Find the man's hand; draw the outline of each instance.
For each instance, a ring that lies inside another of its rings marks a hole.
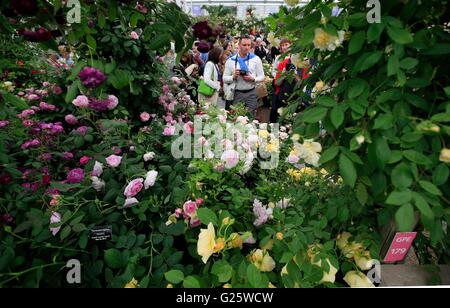
[[[236,80],[238,79],[236,78],[238,78],[240,74],[240,70],[236,69],[234,72],[233,79]]]
[[[243,79],[248,82],[254,82],[255,80],[255,78],[250,75],[247,75],[243,76]]]

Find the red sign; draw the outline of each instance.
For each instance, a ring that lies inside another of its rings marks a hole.
[[[417,232],[398,232],[395,236],[385,257],[383,262],[389,263],[393,262],[402,261],[405,257],[409,250],[416,236]]]

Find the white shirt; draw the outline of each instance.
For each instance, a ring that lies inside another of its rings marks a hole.
[[[218,91],[220,90],[221,86],[219,81],[218,80],[218,71],[216,66],[212,61],[208,61],[205,66],[204,71],[203,78],[206,84],[211,87]]]
[[[250,74],[254,79],[254,81],[250,82],[243,80],[242,76],[238,76],[236,81],[233,78],[234,73],[235,69],[240,69],[239,61],[234,60],[230,58],[226,61],[225,66],[223,78],[224,82],[229,84],[235,82],[236,84],[235,90],[247,90],[251,89],[255,87],[256,83],[265,81],[265,77],[262,62],[260,58],[256,55],[250,59],[245,61],[249,70]]]

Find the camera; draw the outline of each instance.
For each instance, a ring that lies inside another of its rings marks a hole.
[[[241,76],[245,76],[248,75],[248,71],[245,71],[241,70],[240,73]]]

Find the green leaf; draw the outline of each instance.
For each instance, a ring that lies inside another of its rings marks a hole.
[[[445,93],[449,99],[450,97],[450,87],[445,87],[444,89]]]
[[[256,267],[254,264],[250,264],[247,268],[247,278],[249,283],[252,287],[256,288],[260,287],[262,280],[262,276],[260,272]]]
[[[398,165],[393,169],[393,170],[391,174],[391,179],[394,186],[399,189],[402,190],[411,186],[413,181],[412,175],[409,167],[408,164],[403,163]]]
[[[398,56],[394,55],[390,55],[388,59],[387,68],[387,76],[392,76],[398,73],[399,67],[399,61]]]
[[[424,180],[420,181],[419,180],[419,185],[426,191],[434,195],[441,196],[442,196],[442,192],[433,184],[427,181],[422,181]]]
[[[440,113],[433,115],[434,116],[430,119],[433,121],[440,122],[450,122],[450,113]]]
[[[117,269],[122,267],[122,259],[120,251],[114,248],[110,248],[112,249],[105,250],[104,255],[104,259],[106,263],[110,268]]]
[[[418,208],[422,215],[426,217],[428,219],[433,220],[434,218],[434,214],[430,207],[426,201],[422,196],[422,195],[416,192],[413,192],[413,196],[415,203],[416,207]]]
[[[446,183],[449,176],[449,170],[447,166],[445,164],[441,163],[435,169],[432,176],[432,181],[436,186],[442,185]]]
[[[65,98],[66,103],[70,103],[74,100],[78,93],[78,81],[71,84],[68,88]]]
[[[345,109],[343,109],[342,105],[338,105],[333,108],[330,113],[330,118],[333,125],[336,129],[339,128],[342,124],[344,120],[345,113]]]
[[[440,43],[436,44],[432,47],[424,51],[423,54],[428,55],[440,55],[449,54],[450,52],[450,43]]]
[[[356,181],[357,175],[353,162],[342,153],[341,152],[339,159],[339,169],[345,184],[349,185],[350,187],[354,187]]]
[[[2,91],[0,91],[0,95],[9,103],[10,103],[16,108],[20,110],[25,109],[29,107],[27,103],[22,99],[10,93]],[[1,99],[0,101],[1,103]]]
[[[373,129],[380,129],[384,130],[389,129],[393,126],[394,120],[392,113],[384,113],[386,114],[381,114],[375,119],[375,123],[374,124]]]
[[[408,44],[413,42],[413,38],[412,36],[407,30],[399,28],[388,26],[387,31],[388,34],[391,39],[395,42],[401,44]]]
[[[123,70],[117,69],[116,69],[114,74],[109,76],[109,78],[108,78],[112,85],[117,89],[121,89],[129,84],[129,77],[127,72]]]
[[[337,146],[333,146],[326,150],[325,150],[321,156],[319,161],[321,165],[322,164],[325,163],[335,158],[339,152],[339,147]]]
[[[188,276],[184,279],[183,283],[183,287],[186,288],[201,288],[201,285],[199,279],[193,276]]]
[[[170,44],[170,40],[171,38],[169,33],[162,33],[155,37],[151,40],[150,44],[148,44],[148,48],[152,50],[157,50],[165,46]]]
[[[367,40],[370,44],[370,42],[378,40],[380,36],[384,29],[384,24],[382,23],[372,23],[374,24],[370,24],[367,33]]]
[[[358,183],[356,190],[356,196],[358,200],[362,205],[366,204],[368,199],[368,194],[365,185],[361,184],[363,183]]]
[[[63,240],[67,237],[68,237],[72,230],[70,226],[66,225],[62,230],[60,236],[61,240]]]
[[[88,45],[94,50],[96,50],[97,46],[96,40],[90,35],[88,34],[86,38],[87,42]]]
[[[426,156],[421,153],[418,152],[413,150],[406,150],[404,151],[403,152],[403,156],[409,160],[417,164],[423,165],[427,165],[432,163],[430,159]]]
[[[200,220],[203,224],[207,225],[211,222],[214,226],[218,226],[218,220],[216,215],[211,209],[205,208],[200,208],[198,209],[197,210],[197,215]]]
[[[409,57],[402,59],[400,62],[400,67],[406,70],[409,70],[415,67],[419,62],[418,60],[410,57]]]
[[[326,96],[321,96],[316,99],[316,104],[320,106],[327,107],[335,107],[337,104],[335,100],[330,97]]]
[[[407,203],[410,202],[412,197],[411,192],[410,190],[406,190],[404,191],[393,191],[388,197],[385,202],[387,203],[385,204],[398,205],[402,205]]]
[[[368,86],[367,82],[364,81],[360,79],[354,79],[352,83],[349,88],[348,97],[351,99],[353,99],[361,95]]]
[[[355,64],[353,68],[352,74],[358,73],[366,70],[378,63],[381,58],[383,54],[381,51],[375,51],[373,52],[369,52],[365,53],[359,57]]]
[[[362,49],[365,39],[365,33],[364,31],[360,31],[352,35],[352,36],[349,43],[348,51],[348,55],[351,55],[356,53]]]
[[[178,270],[170,270],[164,274],[166,280],[170,282],[170,283],[177,284],[184,280],[184,275],[182,271]]]
[[[303,114],[302,119],[303,119],[305,123],[316,123],[324,118],[326,114],[328,109],[324,107],[309,107]]]
[[[423,136],[421,133],[415,132],[409,132],[411,133],[407,133],[402,136],[401,139],[403,142],[412,143],[414,143],[420,140]]]
[[[81,223],[78,223],[73,226],[73,231],[78,233],[88,229],[86,227],[85,225]]]
[[[395,216],[399,231],[404,232],[411,231],[414,223],[414,211],[412,206],[410,203],[406,203],[399,208],[396,213]]]
[[[215,262],[212,268],[211,273],[217,276],[219,281],[219,282],[224,283],[230,280],[232,276],[233,272],[233,268],[224,260],[220,260],[220,261]]]
[[[379,169],[384,169],[384,167],[389,160],[391,155],[391,151],[387,142],[385,138],[381,136],[375,136],[372,144],[369,145],[369,153],[368,153],[370,161],[374,161]]]

